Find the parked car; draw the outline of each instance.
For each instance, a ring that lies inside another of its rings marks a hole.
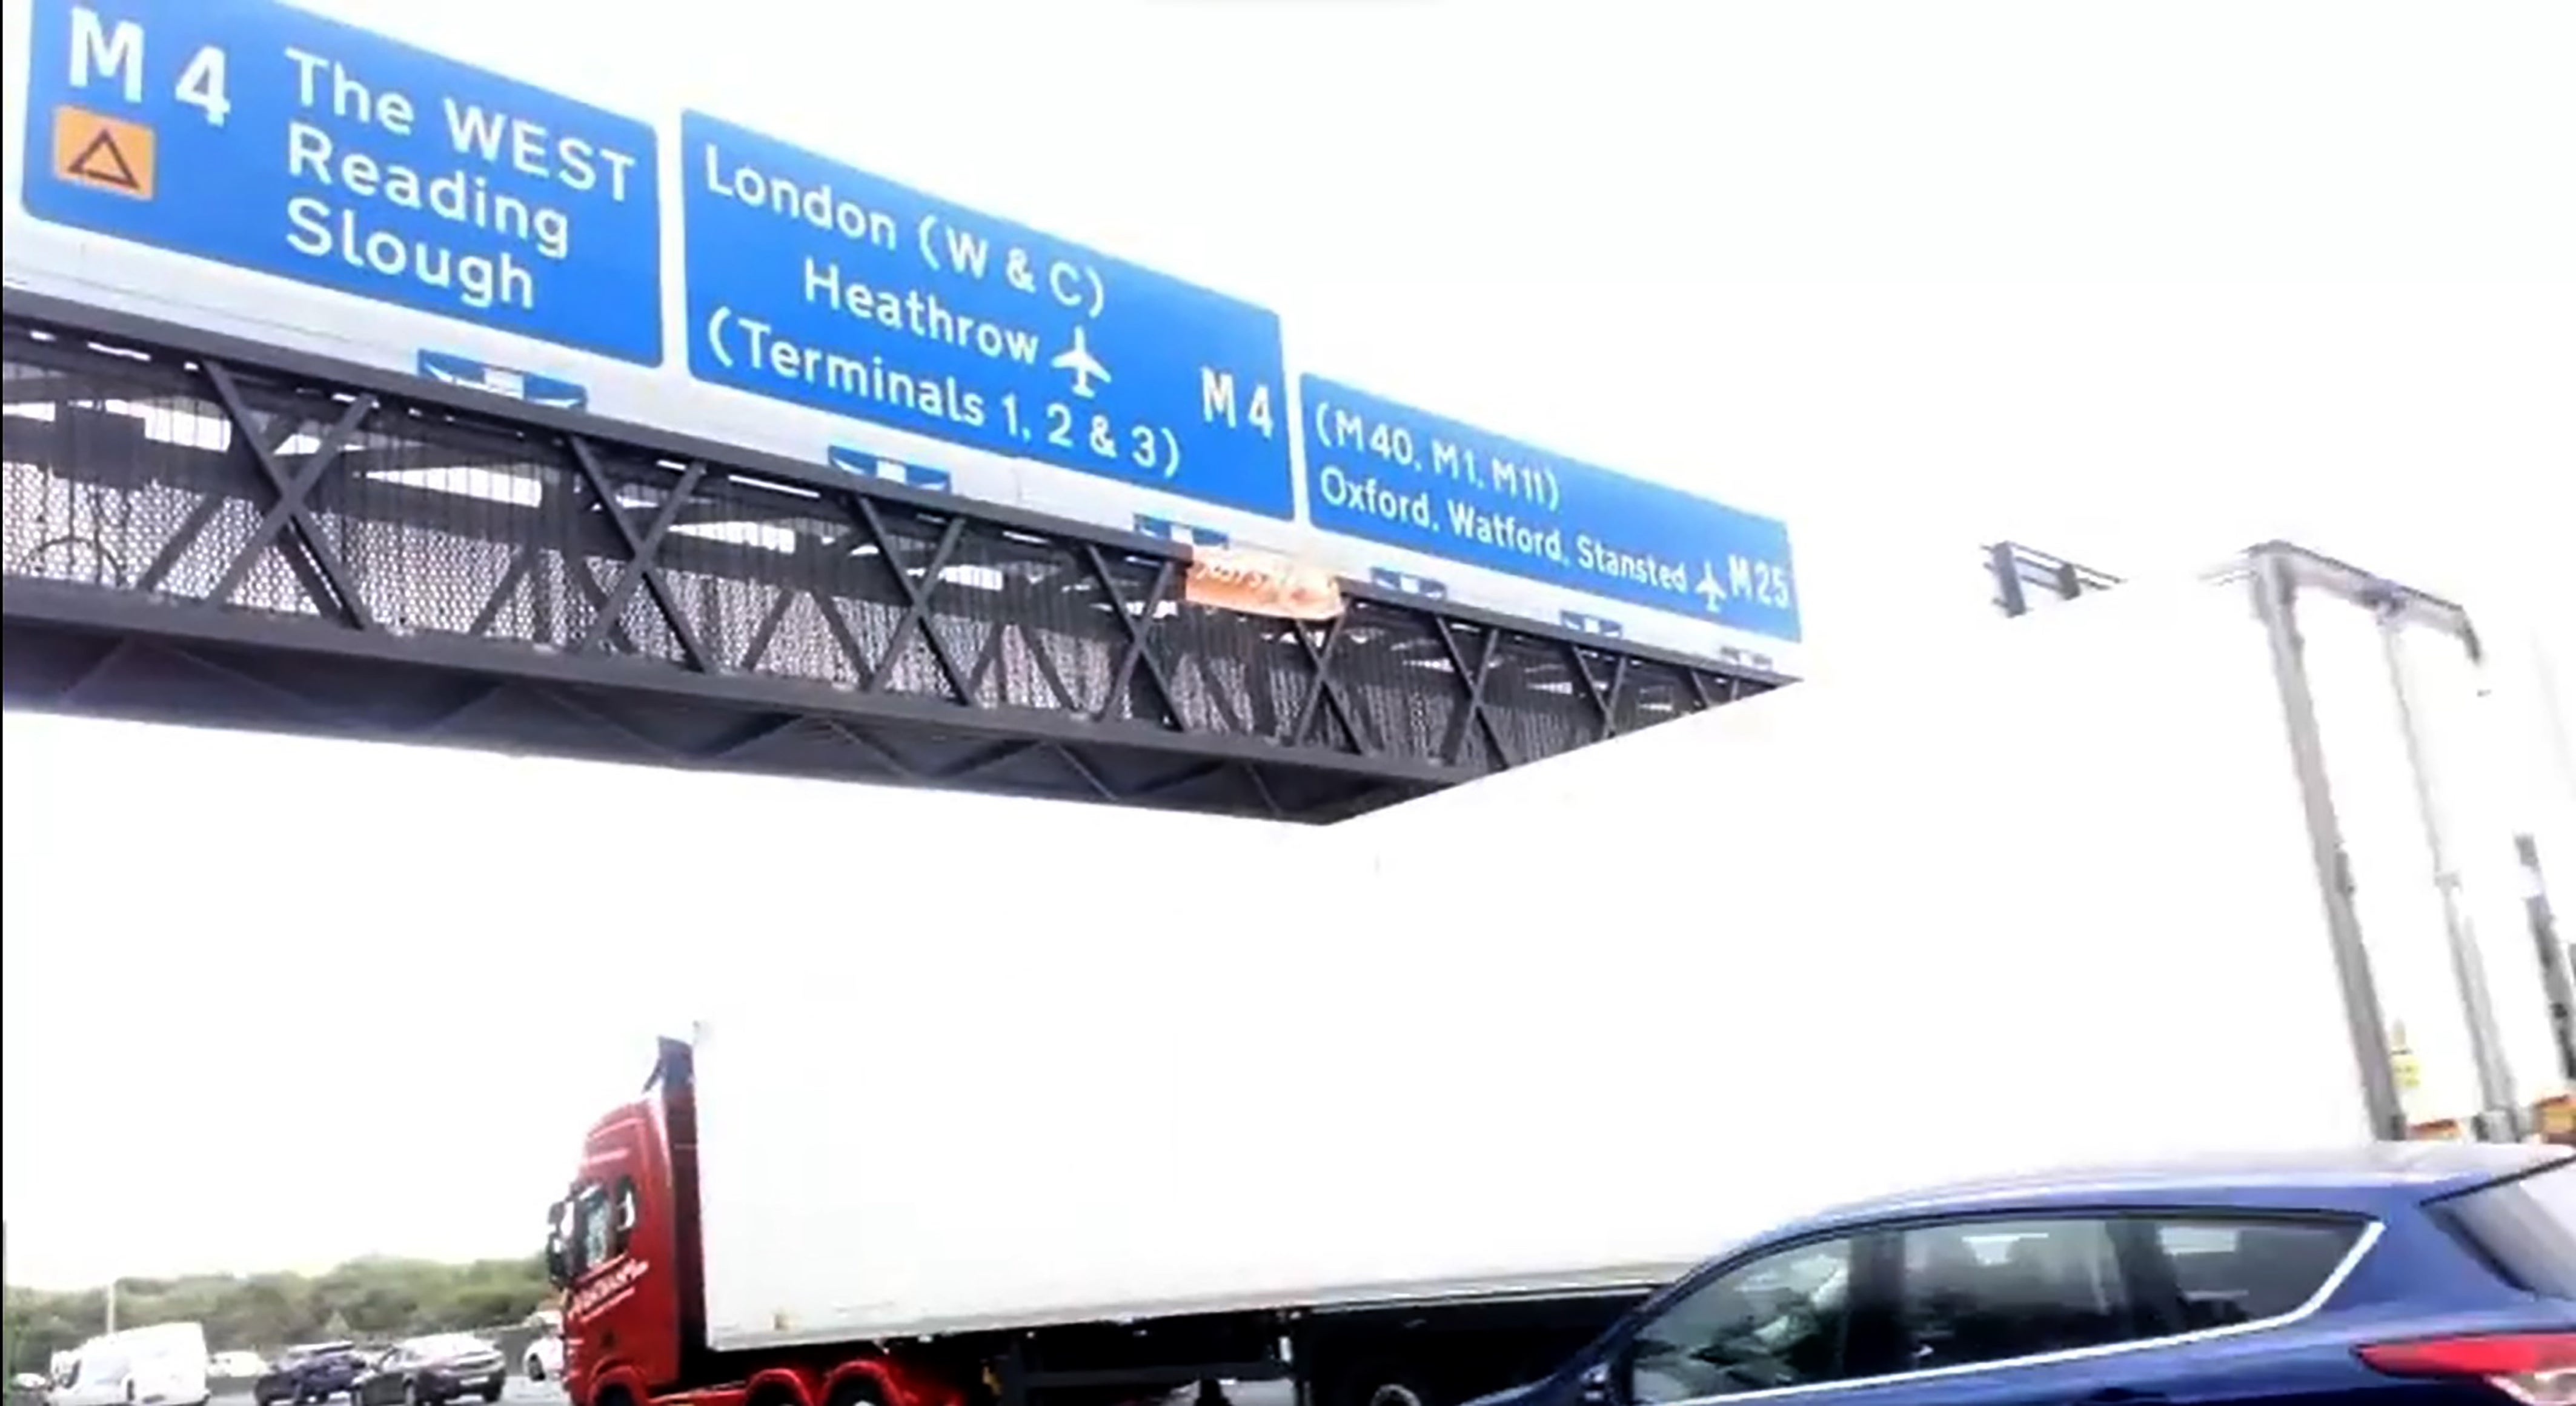
[[[209,1375],[220,1380],[235,1381],[255,1380],[268,1371],[268,1364],[255,1352],[240,1350],[229,1350],[212,1354],[208,1367]]]
[[[253,1394],[257,1406],[272,1406],[279,1402],[309,1403],[350,1391],[366,1366],[366,1357],[354,1342],[336,1340],[289,1346],[254,1383]]]
[[[2062,1175],[1954,1188],[1866,1204],[1784,1228],[1704,1266],[1653,1297],[1557,1373],[1536,1384],[1485,1397],[1476,1406],[1676,1406],[1744,1395],[1891,1406],[2192,1402],[2576,1403],[2576,1152],[2542,1145],[2406,1143],[2313,1158]]]
[[[524,1324],[537,1330],[522,1354],[524,1376],[533,1381],[559,1380],[563,1371],[562,1315],[559,1309],[541,1306],[527,1316]]]
[[[524,1375],[530,1380],[541,1382],[560,1378],[563,1368],[563,1341],[557,1333],[544,1333],[532,1340],[524,1353],[523,1362]]]
[[[469,1334],[449,1333],[410,1338],[389,1349],[359,1380],[352,1397],[357,1406],[431,1406],[475,1394],[487,1403],[498,1402],[503,1394],[506,1365],[504,1356],[493,1344]]]

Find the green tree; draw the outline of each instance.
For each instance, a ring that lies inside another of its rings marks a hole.
[[[494,1329],[515,1323],[552,1298],[540,1256],[456,1264],[392,1258],[368,1258],[345,1263],[317,1276],[288,1273],[120,1280],[117,1317],[120,1327],[175,1321],[201,1322],[215,1350],[247,1349],[270,1354],[294,1342],[347,1338],[378,1342],[430,1331]],[[5,1291],[6,1372],[45,1372],[53,1352],[77,1345],[104,1327],[104,1290],[49,1291],[13,1286]]]

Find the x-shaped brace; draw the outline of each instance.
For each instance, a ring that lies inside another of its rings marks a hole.
[[[1606,741],[1618,734],[1616,703],[1625,685],[1629,659],[1624,655],[1616,656],[1607,688],[1595,677],[1580,647],[1568,643],[1567,656],[1583,686],[1586,695],[1599,713],[1601,725],[1599,740]]]
[[[1170,559],[1162,560],[1139,608],[1132,610],[1098,546],[1084,543],[1087,563],[1106,593],[1114,613],[1127,633],[1128,641],[1113,672],[1096,720],[1115,715],[1129,694],[1135,670],[1142,664],[1153,682],[1161,701],[1166,725],[1177,731],[1189,731],[1162,660],[1147,645],[1160,622],[1156,616],[1177,578],[1177,563]]]
[[[1333,618],[1319,647],[1305,621],[1291,621],[1292,630],[1315,672],[1287,740],[1291,746],[1303,746],[1320,718],[1319,704],[1326,706],[1339,718],[1355,749],[1364,757],[1377,750],[1361,724],[1361,718],[1332,669],[1333,658],[1350,617],[1347,611]]]
[[[567,436],[571,452],[598,505],[630,555],[573,651],[579,655],[599,648],[611,630],[621,624],[626,607],[640,579],[658,606],[691,667],[703,673],[722,672],[701,643],[685,609],[659,567],[657,557],[667,532],[705,475],[705,464],[691,460],[641,533],[628,517],[587,438]]]
[[[1476,662],[1471,666],[1457,638],[1452,622],[1446,616],[1433,616],[1437,632],[1467,697],[1464,706],[1454,715],[1440,756],[1444,765],[1457,765],[1471,725],[1481,729],[1500,770],[1517,764],[1491,714],[1485,708],[1485,695],[1491,672],[1498,659],[1504,631],[1488,626],[1483,631],[1483,642]]]
[[[916,630],[920,631],[957,703],[974,707],[974,694],[967,675],[938,631],[927,625],[928,604],[943,581],[943,574],[961,539],[967,522],[963,514],[950,516],[929,562],[918,581],[903,567],[874,502],[864,495],[852,495],[862,524],[878,549],[880,557],[908,602],[881,656],[867,673],[862,687],[868,692],[879,691]]]
[[[282,412],[264,435],[230,370],[210,360],[203,367],[236,430],[235,443],[247,451],[277,496],[219,579],[209,599],[216,604],[227,604],[249,575],[260,554],[273,540],[318,610],[337,614],[361,632],[377,628],[338,553],[320,532],[306,501],[314,486],[342,454],[358,425],[378,407],[373,395],[357,396],[328,428],[295,474],[289,475],[279,461],[279,453],[301,428],[303,418],[292,411]],[[290,526],[295,536],[291,546],[284,536]]]

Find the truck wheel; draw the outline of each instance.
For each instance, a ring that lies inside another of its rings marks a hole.
[[[864,1374],[854,1373],[834,1385],[824,1406],[886,1406],[885,1393],[874,1379]]]
[[[1368,1388],[1365,1395],[1353,1393],[1354,1406],[1438,1406],[1436,1399],[1421,1383],[1403,1379],[1383,1379]]]

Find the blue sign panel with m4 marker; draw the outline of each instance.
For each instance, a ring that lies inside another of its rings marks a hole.
[[[1275,517],[1292,515],[1293,487],[1279,321],[1272,312],[965,208],[694,111],[682,115],[682,208],[690,371],[697,379],[943,440]]]
[[[34,218],[648,365],[661,362],[659,165],[650,126],[270,0],[34,0],[31,42],[20,56],[29,68],[24,204]]]
[[[1589,465],[1313,376],[1300,376],[1309,516],[1318,528],[1791,641],[1801,638],[1787,531],[1781,523],[1667,487]]]

